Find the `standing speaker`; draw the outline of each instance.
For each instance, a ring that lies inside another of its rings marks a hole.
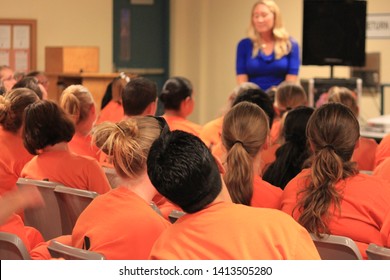
[[[302,65],[335,65],[358,66],[363,66],[365,62],[365,46],[366,24],[366,1],[350,0],[304,0],[304,7],[303,34]]]

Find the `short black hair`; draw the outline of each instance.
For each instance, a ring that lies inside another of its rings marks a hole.
[[[63,109],[59,105],[52,101],[48,100],[40,100],[26,107],[25,112],[25,123],[23,131],[23,139],[25,148],[32,154],[36,155],[38,150],[45,148],[45,147],[54,145],[61,142],[69,142],[72,138],[75,132],[74,122],[69,118]]]
[[[125,115],[130,116],[134,116],[141,115],[145,110],[149,104],[156,101],[157,97],[157,87],[156,83],[146,78],[141,77],[130,80],[126,85],[122,94],[122,103],[124,110]]]
[[[163,86],[162,91],[160,95],[160,99],[163,104],[165,109],[178,110],[180,109],[180,103],[188,97],[192,97],[193,87],[191,83],[187,78],[181,77],[172,77],[167,80]]]
[[[159,193],[175,204],[181,207],[183,211],[190,213],[194,213],[201,210],[211,203],[215,199],[222,189],[222,180],[216,163],[214,158],[204,143],[197,137],[189,133],[178,130],[172,132],[164,133],[152,144],[147,161],[147,170],[150,180]]]

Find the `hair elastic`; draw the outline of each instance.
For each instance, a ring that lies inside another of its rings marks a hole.
[[[243,146],[244,146],[243,142],[239,140],[237,140],[232,144],[234,145],[238,143],[242,145]]]

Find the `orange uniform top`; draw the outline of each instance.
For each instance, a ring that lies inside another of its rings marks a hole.
[[[374,139],[373,139],[361,137],[359,139],[359,145],[354,151],[352,158],[352,160],[357,162],[357,166],[359,170],[365,170],[370,171],[374,170],[375,164],[375,155],[378,144],[377,143]]]
[[[221,137],[223,121],[224,117],[222,116],[209,122],[204,125],[201,132],[199,136],[204,143],[205,143],[207,147],[212,147],[216,145],[221,142]]]
[[[175,116],[171,116],[163,115],[171,131],[176,130],[181,130],[192,134],[196,136],[199,136],[201,132],[202,128],[203,127],[186,119],[181,117]]]
[[[96,145],[92,144],[92,137],[89,133],[87,136],[81,135],[82,134],[76,132],[73,137],[71,141],[68,144],[69,150],[74,153],[80,155],[89,156],[94,158],[98,160],[99,162],[100,158],[100,151],[98,147]]]
[[[375,167],[379,165],[384,159],[390,156],[390,134],[387,134],[380,142],[378,146],[377,147],[375,155]]]
[[[253,195],[251,201],[251,206],[278,209],[280,209],[281,199],[283,191],[281,188],[274,186],[269,183],[265,181],[259,176],[255,176],[254,181],[253,191]]]
[[[89,157],[77,155],[67,151],[48,151],[36,156],[29,162],[23,168],[21,176],[25,178],[29,178],[39,180],[47,179],[50,181],[59,183],[64,185],[70,187],[92,191],[102,194],[108,192],[111,188],[104,172],[97,161],[94,159]]]
[[[380,178],[389,182],[390,182],[390,156],[389,158],[385,158],[374,170],[373,172],[373,176]]]
[[[154,211],[148,203],[126,187],[119,187],[106,194],[95,198],[80,216],[76,223],[72,233],[72,245],[81,249],[85,244],[85,237],[88,237],[90,245],[89,250],[101,253],[108,259],[115,260],[126,260],[147,259],[155,240],[159,237],[162,232],[170,226],[170,223]]]
[[[18,236],[23,242],[26,247],[27,251],[29,252],[40,243],[44,242],[44,238],[38,230],[32,227],[25,226],[20,216],[15,214],[13,214],[4,224],[0,225],[0,232],[5,232],[12,233]]]
[[[116,122],[114,123],[121,121],[124,117],[124,110],[122,104],[119,103],[115,101],[110,101],[102,110],[100,113],[98,118],[96,124],[99,124],[105,121]]]
[[[170,228],[164,231],[153,247],[150,259],[172,260],[176,259],[187,260],[226,260],[239,259],[243,260],[258,259],[278,260],[283,259],[319,259],[318,253],[308,232],[290,217],[280,211],[273,209],[258,208],[226,202],[217,202],[194,214],[187,214],[178,219]]]
[[[24,147],[22,137],[16,134],[6,131],[0,126],[0,145],[1,149],[0,156],[0,195],[1,195],[8,191],[16,189],[16,183],[21,174],[21,172],[25,164],[33,157]]]
[[[365,250],[371,242],[379,245],[383,245],[381,238],[380,232],[387,214],[390,210],[390,184],[384,181],[365,174],[358,174],[336,183],[336,189],[343,193],[343,197],[340,205],[341,209],[340,214],[337,209],[330,217],[328,224],[331,234],[345,236],[349,237],[356,242],[361,252],[362,256],[366,258]],[[298,209],[293,211],[297,204],[297,193],[305,186],[309,184],[310,169],[305,169],[288,183],[283,192],[281,210],[293,216],[294,220],[298,220],[300,213]],[[334,209],[331,205],[330,209]]]
[[[152,201],[154,202],[161,212],[162,216],[166,219],[169,220],[169,215],[173,210],[182,211],[183,211],[180,207],[175,205],[166,199],[165,197],[158,193],[159,194],[156,194]]]

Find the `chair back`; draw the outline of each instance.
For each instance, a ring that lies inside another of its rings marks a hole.
[[[29,260],[31,259],[26,247],[22,240],[15,234],[10,233],[6,232],[0,232],[0,260]]]
[[[51,240],[48,246],[48,249],[50,253],[52,258],[62,258],[66,260],[104,260],[106,259],[104,255],[99,253],[86,250],[78,248],[63,244],[55,240]]]
[[[57,198],[60,211],[61,218],[62,224],[62,234],[65,235],[71,234],[74,226],[79,216],[82,212],[99,193],[92,191],[84,190],[63,186],[55,186],[54,193]]]
[[[39,191],[44,201],[44,206],[37,208],[26,208],[24,211],[24,221],[25,225],[33,227],[37,229],[42,235],[46,241],[59,236],[62,235],[62,228],[61,217],[58,203],[55,195],[54,190],[58,183],[40,180],[36,180],[23,178],[19,178],[16,184],[19,187],[28,187],[35,186]]]
[[[350,238],[344,236],[330,235],[324,235],[319,239],[315,234],[311,233],[312,239],[320,255],[321,259],[326,260],[361,260],[362,258],[361,254],[355,242]]]
[[[121,179],[117,174],[114,168],[104,167],[102,167],[103,170],[107,178],[110,185],[113,189],[119,186],[121,182]]]
[[[176,222],[177,220],[177,219],[186,214],[185,212],[176,210],[172,210],[170,214],[168,216],[169,219],[172,224]]]
[[[371,260],[390,260],[390,248],[388,248],[374,244],[375,243],[370,243],[366,251],[368,259]]]

